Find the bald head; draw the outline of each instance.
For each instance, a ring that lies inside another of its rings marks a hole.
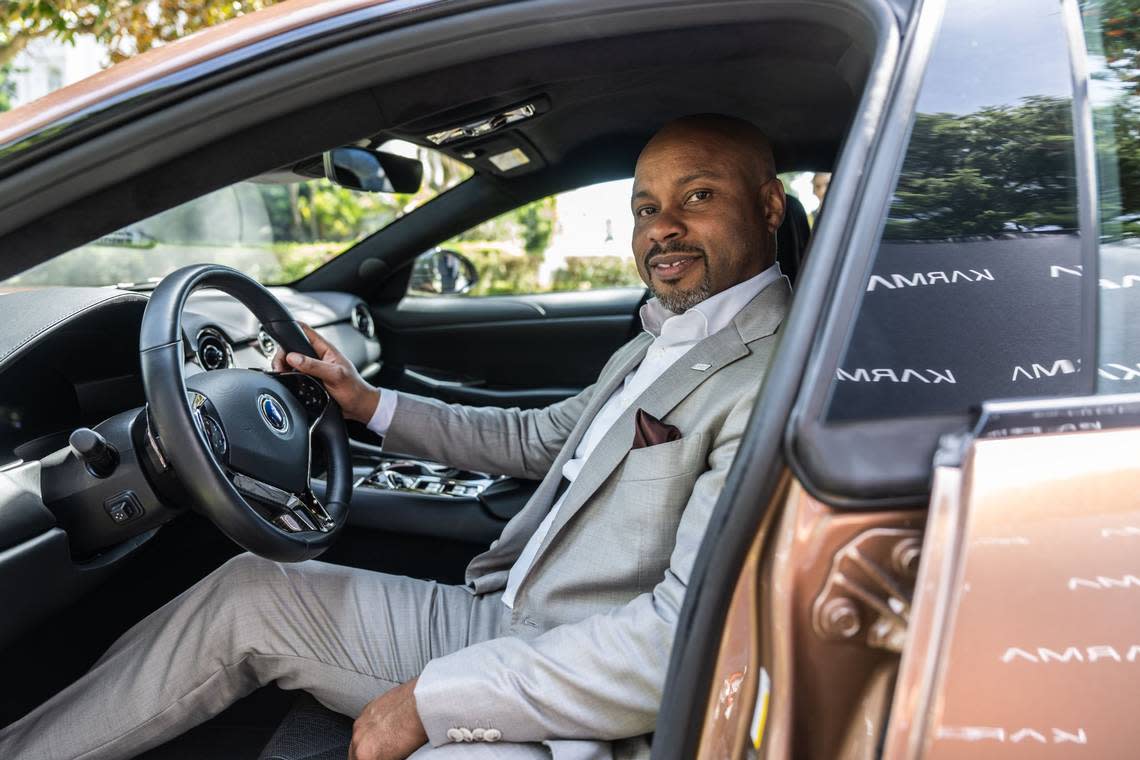
[[[721,150],[730,151],[746,164],[753,177],[762,182],[776,176],[775,163],[770,142],[764,133],[752,123],[740,118],[718,114],[698,114],[679,118],[669,122],[659,130],[643,149],[642,156],[675,144],[693,141],[714,144]]]
[[[775,173],[775,164],[769,140],[756,126],[746,121],[723,115],[705,114],[685,117],[669,122],[645,145],[636,165],[632,204],[635,220],[633,248],[641,275],[655,295],[670,310],[680,313],[710,296],[746,280],[771,265],[775,259],[775,232],[783,218],[785,203],[783,188]]]

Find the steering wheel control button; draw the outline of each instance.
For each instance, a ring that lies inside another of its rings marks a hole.
[[[79,428],[72,433],[69,439],[70,448],[77,458],[84,463],[89,473],[98,478],[105,478],[113,473],[119,462],[119,455],[115,448],[99,433],[89,428]]]
[[[202,426],[213,452],[219,457],[223,457],[226,453],[227,445],[225,435],[219,423],[209,416],[202,415]]]
[[[282,402],[268,393],[263,393],[258,396],[257,402],[259,411],[263,420],[272,431],[282,436],[287,434],[290,428],[289,419]]]
[[[144,510],[135,494],[130,491],[125,491],[105,501],[104,506],[107,513],[116,524],[126,524],[144,515]]]

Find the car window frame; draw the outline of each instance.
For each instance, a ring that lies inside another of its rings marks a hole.
[[[907,155],[926,63],[913,91],[905,94],[909,104],[896,99],[889,123],[905,125],[901,135],[884,136],[868,169],[862,201],[850,220],[847,253],[833,279],[835,293],[813,347],[813,354],[791,416],[785,440],[785,453],[792,472],[813,497],[834,508],[858,510],[924,505],[929,497],[934,451],[941,436],[971,430],[980,414],[980,406],[958,414],[826,423],[827,407],[836,372],[845,355],[848,339],[883,236],[893,193]],[[1072,94],[1073,129],[1081,260],[1084,267],[1080,337],[1085,358],[1096,367],[1098,307],[1098,213],[1095,176],[1095,161],[1083,36],[1079,25],[1075,33],[1068,18],[1064,23]],[[926,1],[922,9],[923,21],[935,11],[938,17],[929,39],[933,49],[946,3]],[[872,462],[851,463],[852,450],[884,452]],[[916,440],[932,442],[931,451],[915,444]],[[1089,372],[1089,393],[1093,392],[1096,374]],[[1068,7],[1076,0],[1061,0]]]

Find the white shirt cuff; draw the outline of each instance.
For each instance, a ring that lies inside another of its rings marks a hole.
[[[379,388],[380,399],[377,407],[367,425],[369,430],[382,437],[386,435],[395,414],[398,398],[398,393],[389,389]]]

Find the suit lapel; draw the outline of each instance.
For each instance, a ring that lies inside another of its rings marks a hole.
[[[661,420],[698,387],[724,367],[749,354],[748,343],[772,334],[777,328],[786,310],[790,290],[785,279],[781,278],[763,291],[736,317],[733,324],[701,341],[674,363],[630,405],[614,423],[591,453],[584,467],[566,493],[565,499],[534,560],[535,565],[560,531],[605,481],[629,451],[634,436],[634,418],[639,407]],[[559,475],[569,449],[571,457],[591,421],[618,386],[611,381],[594,399],[575,432],[574,447],[564,450],[557,466]],[[618,375],[622,379],[641,362],[651,340],[645,343]]]
[[[486,552],[474,558],[467,568],[466,577],[468,583],[476,583],[479,577],[488,570],[494,569],[501,556],[517,557],[552,506],[557,486],[562,477],[563,465],[574,455],[583,436],[597,413],[624,380],[627,375],[642,362],[653,339],[648,333],[643,333],[630,343],[624,357],[619,357],[612,368],[601,375],[594,393],[546,476],[518,519],[509,522],[498,542],[498,551]]]
[[[642,332],[630,348],[629,354],[615,365],[613,372],[600,379],[597,389],[569,437],[552,469],[558,476],[555,481],[561,478],[562,467],[575,453],[585,433],[600,410],[624,381],[627,375],[641,364],[653,340],[650,334]]]

